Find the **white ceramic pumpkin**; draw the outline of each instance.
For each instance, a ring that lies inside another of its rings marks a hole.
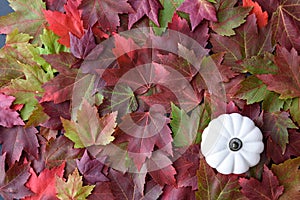
[[[223,174],[240,174],[246,172],[249,168],[259,163],[260,155],[264,149],[264,145],[262,141],[262,134],[259,128],[256,127],[253,121],[249,118],[236,113],[231,114],[223,114],[212,120],[204,130],[202,136],[201,151],[205,158],[207,163],[212,167],[217,169],[217,171]]]

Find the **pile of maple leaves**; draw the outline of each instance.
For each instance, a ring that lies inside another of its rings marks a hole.
[[[90,0],[8,0],[15,12],[0,18],[0,33],[7,34],[6,43],[0,52],[0,141],[2,148],[0,159],[0,195],[5,199],[246,199],[300,199],[300,135],[299,130],[300,118],[300,3],[296,0],[241,0]],[[213,96],[205,77],[181,55],[187,55],[205,69],[209,64],[208,58],[213,61],[218,71],[210,71],[209,75],[220,74],[225,97],[216,103],[225,107],[227,113],[237,112],[250,117],[263,132],[265,147],[258,165],[241,175],[222,175],[207,165],[200,151],[201,133],[211,119],[221,114],[214,107]],[[186,101],[187,109],[181,105],[173,91],[160,83],[168,81],[182,91],[186,90],[167,72],[170,68],[180,73],[189,84],[195,95]],[[150,29],[150,42],[173,47],[176,53],[143,47],[139,37],[122,34],[141,27]],[[154,73],[149,79],[157,81],[143,84],[134,89],[130,83],[124,85],[118,83],[126,73],[137,68],[141,77]],[[193,47],[186,45],[179,39],[168,40],[167,30],[175,31],[194,39],[204,50],[200,56]],[[146,127],[150,122],[164,119],[161,130],[151,137],[140,137],[145,129],[136,127]],[[142,67],[149,63],[153,66],[150,71]],[[108,59],[110,63],[109,67],[101,68]],[[100,57],[108,52],[111,57]],[[106,40],[114,41],[104,46]],[[180,157],[172,159],[179,151]],[[155,109],[158,103],[163,109]],[[139,125],[131,127],[133,122]]]

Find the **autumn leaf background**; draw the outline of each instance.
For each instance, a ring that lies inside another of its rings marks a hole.
[[[0,199],[96,199],[163,199],[300,199],[300,193],[300,15],[300,2],[295,0],[139,0],[8,0],[13,12],[0,17],[0,33],[6,35],[5,44],[0,50]],[[244,174],[222,175],[208,165],[201,153],[200,143],[202,133],[212,119],[224,113],[239,113],[252,119],[262,132],[265,147],[259,163]]]

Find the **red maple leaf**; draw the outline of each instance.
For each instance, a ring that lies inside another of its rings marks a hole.
[[[83,24],[81,17],[80,11],[77,8],[79,4],[79,1],[74,1],[68,0],[67,3],[64,7],[66,11],[66,14],[57,11],[43,10],[44,15],[50,26],[49,27],[54,33],[61,37],[58,41],[62,44],[68,47],[70,47],[70,37],[69,33],[71,33],[77,37],[80,38],[82,37],[84,33]]]
[[[194,77],[197,72],[190,64],[186,64],[186,60],[175,57],[175,60],[171,53],[169,55],[163,58],[162,62],[168,60],[169,63],[165,63],[161,64],[153,63],[152,65],[154,69],[151,75],[154,77],[148,79],[150,83],[153,79],[155,84],[148,84],[149,88],[148,93],[139,97],[150,106],[157,104],[164,106],[166,110],[166,112],[170,112],[171,102],[178,104],[183,108],[188,111],[192,110],[194,108],[199,104],[200,100],[196,94],[191,86],[189,81]],[[185,62],[180,63],[183,60]],[[148,70],[144,70],[145,72]]]
[[[185,0],[177,10],[180,11],[187,13],[190,15],[191,24],[192,26],[192,30],[194,30],[203,19],[205,19],[213,21],[217,21],[216,13],[215,8],[211,3],[207,1],[191,0]]]
[[[265,10],[263,13],[261,6],[256,2],[251,1],[253,0],[243,0],[243,6],[246,7],[253,7],[253,8],[250,13],[250,14],[254,13],[256,15],[257,21],[258,26],[261,28],[267,25],[268,21],[268,14]]]
[[[115,41],[115,48],[112,49],[112,51],[116,58],[121,69],[122,68],[127,68],[125,67],[131,68],[138,65],[137,64],[136,62],[139,62],[143,59],[138,59],[138,51],[136,50],[140,49],[140,46],[136,44],[134,40],[132,38],[128,38],[128,39],[119,35],[115,35],[114,37]]]
[[[144,199],[159,199],[160,195],[164,192],[162,191],[163,187],[157,184],[155,181],[151,180],[149,181],[147,181],[147,183],[145,185]]]
[[[25,200],[30,200],[51,199],[58,199],[56,196],[56,178],[59,177],[63,177],[63,176],[65,164],[64,162],[61,166],[57,167],[54,168],[50,170],[46,168],[38,175],[37,175],[31,167],[30,171],[31,175],[26,185],[31,191],[35,193],[35,194],[31,196],[24,199]]]
[[[236,34],[237,35],[229,37],[225,36],[222,36],[218,34],[211,34],[211,38],[210,42],[212,43],[214,53],[218,53],[225,52],[223,64],[233,67],[231,68],[236,71],[241,70],[240,65],[236,65],[243,59],[262,54],[262,52],[273,52],[273,46],[271,42],[271,30],[269,25],[263,29],[258,29],[256,16],[253,13],[246,18],[246,22],[235,30]]]
[[[197,171],[199,167],[199,160],[200,162],[199,153],[199,145],[191,145],[184,153],[180,158],[175,161],[173,165],[176,170],[177,174],[176,176],[177,184],[178,185],[169,185],[165,186],[163,194],[161,198],[161,199],[165,200],[172,199],[195,199],[195,193],[194,191],[198,189]]]
[[[211,56],[216,65],[217,66],[221,76],[222,76],[223,83],[224,82],[229,82],[230,80],[238,75],[238,73],[234,72],[231,67],[226,65],[222,64],[223,60],[224,60],[225,52],[222,52],[214,54]]]
[[[264,199],[278,199],[281,194],[283,193],[284,187],[279,185],[279,182],[277,178],[267,166],[264,166],[264,170],[262,176],[262,180],[261,182],[256,179],[252,178],[248,179],[244,178],[240,178],[239,182],[242,187],[241,191],[249,200]]]
[[[113,169],[110,169],[108,175],[109,180],[110,178],[110,181],[109,186],[110,184],[111,188],[112,194],[109,194],[110,190],[106,190],[105,193],[99,194],[94,196],[97,197],[106,196],[106,195],[110,196],[114,195],[115,199],[158,199],[162,192],[162,186],[158,185],[155,181],[151,180],[150,180],[145,183],[145,177],[141,176],[139,181],[143,182],[142,183],[143,188],[140,189],[136,180],[135,176],[139,176],[141,174],[122,173]],[[103,186],[103,181],[99,186],[99,190],[104,189],[109,184],[104,185]],[[96,186],[95,190],[97,188],[97,184]]]

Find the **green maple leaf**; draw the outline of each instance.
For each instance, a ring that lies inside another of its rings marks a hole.
[[[299,124],[297,125],[300,125],[300,111],[299,113],[300,109],[300,98],[296,98],[292,99],[292,101],[290,107],[289,106],[290,113],[294,121],[295,121]]]
[[[66,183],[62,178],[57,177],[56,181],[57,197],[62,200],[85,200],[91,193],[95,186],[96,185],[84,186],[83,187],[82,176],[80,176],[78,171],[77,168],[76,168],[73,173],[68,176],[68,179]]]
[[[29,40],[33,38],[27,34],[24,34],[20,33],[20,35],[17,29],[11,32],[11,34],[7,35],[6,39],[6,43],[4,47],[0,50],[0,59],[1,63],[0,70],[0,84],[1,86],[6,84],[6,83],[10,82],[11,79],[19,78],[23,76],[22,67],[22,63],[28,64],[30,65],[34,64],[31,54],[27,48],[29,44]]]
[[[50,117],[43,111],[43,107],[39,104],[37,104],[35,108],[29,118],[26,124],[26,127],[30,127],[31,126],[35,127],[40,125],[42,123],[46,122]]]
[[[45,22],[44,16],[41,10],[46,8],[46,7],[44,2],[40,0],[26,0],[28,1],[20,0],[7,0],[10,4],[10,6],[15,12],[9,14],[5,16],[1,16],[0,19],[0,33],[4,34],[8,34],[14,30],[18,28],[20,32],[26,33],[32,36],[34,41],[38,41],[40,37],[37,37],[41,32]]]
[[[37,63],[42,66],[45,71],[49,72],[53,72],[53,70],[49,63],[47,63],[43,57],[40,56],[43,54],[47,55],[50,54],[58,54],[62,52],[69,52],[69,48],[68,48],[65,46],[58,43],[59,36],[58,36],[52,32],[52,31],[45,28],[44,30],[43,28],[43,34],[40,35],[40,39],[42,43],[43,47],[37,47],[29,46],[28,48],[30,51],[33,57],[32,59]]]
[[[160,27],[156,26],[154,22],[150,21],[150,25],[152,26],[155,33],[155,34],[160,35],[165,31],[168,26],[168,23],[172,21],[172,18],[176,10],[184,1],[185,0],[160,0],[160,2],[163,6],[163,8],[159,13],[159,21]]]
[[[94,145],[107,145],[115,139],[112,135],[116,126],[116,122],[117,112],[110,113],[101,118],[100,119],[98,115],[97,108],[92,106],[85,100],[84,100],[82,104],[81,109],[78,110],[77,114],[77,118],[78,122],[71,121],[64,119],[62,119],[63,126],[66,132],[65,135],[67,137],[75,143],[74,148],[82,148]]]
[[[30,40],[34,38],[33,37],[27,34],[21,33],[19,33],[18,29],[14,29],[11,33],[7,35],[6,39],[6,43],[4,47],[0,51],[0,57],[7,61],[4,65],[3,67],[12,66],[22,71],[22,66],[20,66],[20,62],[21,63],[29,65],[37,65],[42,66],[45,71],[51,73],[53,73],[51,67],[41,56],[41,52],[39,51],[39,47],[30,43]],[[8,73],[10,72],[12,71],[8,71]],[[12,78],[16,78],[18,77],[14,77]]]
[[[0,67],[0,72],[2,72],[0,76],[0,85],[5,85],[13,79],[20,78],[24,75],[23,69],[24,65],[35,66],[42,66],[45,71],[48,72],[49,76],[53,77],[53,72],[49,64],[41,57],[40,58],[40,53],[38,49],[35,45],[29,43],[33,37],[27,34],[21,33],[16,29],[6,36],[6,43],[4,47],[0,51],[0,60],[2,64]]]
[[[240,83],[240,87],[238,91],[236,92],[235,96],[242,99],[247,101],[247,104],[251,104],[259,102],[262,102],[262,109],[265,111],[271,112],[280,111],[280,109],[282,109],[285,102],[284,100],[279,99],[279,94],[276,93],[271,91],[267,90],[267,86],[259,79],[255,76],[253,75],[248,77]]]
[[[40,54],[58,54],[61,52],[67,52],[71,51],[65,46],[58,43],[59,36],[56,35],[53,31],[46,29],[44,29],[43,32],[44,33],[40,35],[40,39],[43,44],[44,48],[38,48]]]
[[[266,54],[262,55],[254,56],[250,58],[243,60],[242,66],[244,67],[244,72],[249,72],[252,74],[258,75],[259,74],[275,74],[278,72],[278,68],[274,62],[274,55],[270,53],[266,52],[264,53]]]
[[[246,22],[245,18],[249,13],[252,9],[251,7],[241,7],[243,6],[234,7],[235,3],[236,4],[237,0],[218,0],[217,2],[216,0],[217,16],[218,22],[213,22],[212,25],[212,29],[220,35],[225,36],[230,36],[235,35],[235,31],[233,29],[237,28],[238,27],[242,24]]]
[[[267,86],[259,79],[255,76],[249,76],[251,77],[247,77],[242,83],[241,81],[241,87],[239,90],[236,94],[236,96],[242,99],[247,100],[247,104],[252,104],[256,102],[259,102],[265,99],[265,98],[269,92],[267,89]]]
[[[50,65],[40,56],[40,52],[39,48],[29,42],[33,37],[27,34],[19,33],[17,29],[14,29],[7,37],[6,43],[5,47],[0,50],[0,60],[3,60],[5,64],[0,66],[0,70],[4,75],[0,75],[0,85],[10,84],[2,89],[4,93],[12,95],[16,97],[15,104],[25,104],[21,112],[21,117],[25,120],[29,119],[34,109],[35,110],[38,103],[36,97],[42,97],[44,90],[41,86],[52,78],[53,78],[53,71]],[[37,110],[34,114],[38,113],[37,117],[38,116],[43,116],[43,121],[47,117]],[[46,47],[50,45],[50,42],[43,39],[44,46]],[[33,123],[32,119],[37,122],[34,115],[29,124]],[[26,79],[23,79],[24,75]]]
[[[199,107],[193,110],[190,116],[182,109],[178,108],[175,104],[172,103],[171,106],[172,110],[171,115],[172,119],[170,123],[172,129],[173,135],[173,144],[177,147],[182,147],[191,145],[195,139],[198,130],[200,118],[199,111]]]
[[[263,83],[263,81],[258,78],[254,75],[271,74],[275,74],[278,73],[278,68],[276,64],[275,65],[274,55],[270,53],[266,52],[262,55],[253,56],[249,58],[244,59],[242,65],[244,68],[243,72],[249,72],[253,75],[248,77],[240,83],[240,89],[236,92],[235,96],[242,99],[246,100],[248,104],[252,104],[258,102],[262,102],[262,107],[264,111],[273,112],[280,111],[283,107],[286,101],[279,98],[279,94],[272,91],[268,90],[267,85]]]
[[[264,99],[262,105],[262,107],[264,111],[273,112],[279,111],[284,107],[285,101],[279,98],[279,94],[278,94],[274,92],[267,92],[267,94]]]
[[[31,66],[24,64],[19,64],[22,66],[22,70],[25,75],[25,79],[18,78],[11,81],[10,85],[1,89],[0,91],[4,92],[5,94],[14,96],[16,99],[14,103],[15,104],[24,104],[24,106],[21,111],[21,116],[23,120],[27,120],[32,113],[38,103],[36,97],[42,97],[44,90],[42,87],[43,84],[50,80],[50,79],[52,75],[44,72],[44,70],[39,67],[35,66]]]
[[[280,184],[284,186],[284,192],[280,198],[280,199],[284,200],[293,199],[299,199],[300,197],[300,169],[299,171],[300,163],[300,157],[294,159],[290,159],[278,165],[273,164],[272,167],[272,172],[278,177]]]
[[[58,43],[58,41],[59,37],[52,32],[53,31],[47,29],[43,29],[43,34],[39,36],[43,47],[36,47],[32,45],[31,44],[27,46],[27,48],[30,52],[32,57],[32,60],[36,62],[38,65],[42,66],[45,71],[53,73],[53,70],[49,63],[47,63],[43,57],[40,56],[43,54],[58,54],[61,52],[68,52],[69,50],[69,48],[65,47],[65,46]]]
[[[200,105],[200,115],[198,131],[196,140],[195,141],[196,144],[199,144],[201,142],[202,134],[204,130],[208,125],[211,120],[211,116],[212,112],[210,105],[208,102],[204,102],[204,103]]]

